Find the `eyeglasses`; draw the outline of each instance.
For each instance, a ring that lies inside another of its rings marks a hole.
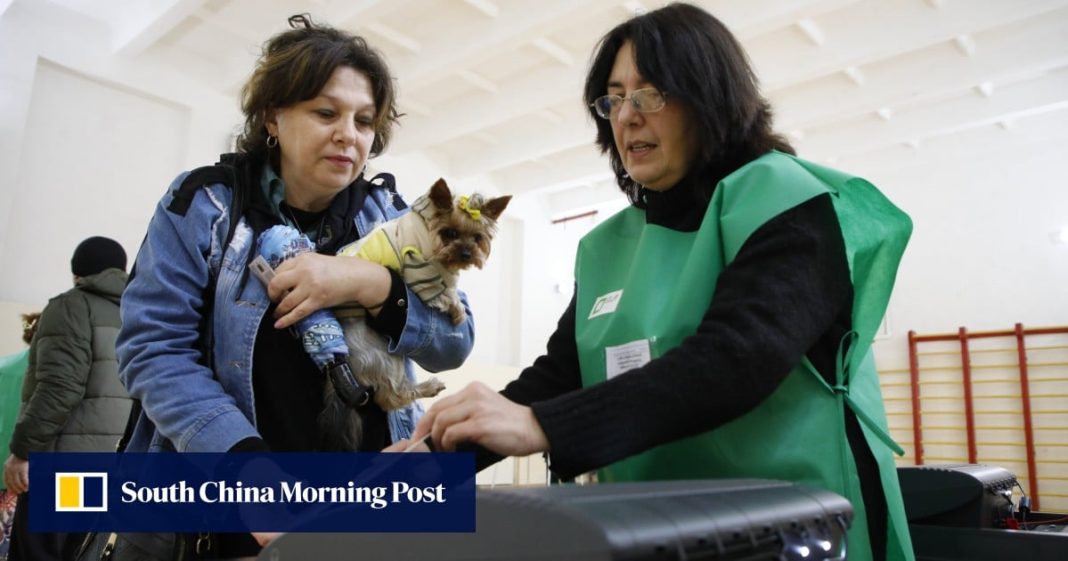
[[[598,116],[604,119],[609,119],[617,115],[624,102],[629,99],[635,110],[641,113],[653,113],[662,110],[666,104],[665,95],[655,88],[644,88],[633,91],[627,99],[618,95],[605,95],[595,99],[591,105],[595,110]]]

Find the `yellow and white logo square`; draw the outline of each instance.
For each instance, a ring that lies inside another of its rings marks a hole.
[[[83,472],[73,473],[66,472],[55,474],[55,512],[98,512],[107,511],[107,480],[108,474],[104,472]]]

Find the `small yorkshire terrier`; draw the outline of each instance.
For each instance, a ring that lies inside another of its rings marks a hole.
[[[408,213],[378,226],[368,235],[340,250],[337,255],[361,257],[398,271],[408,287],[427,305],[448,314],[455,326],[465,321],[465,311],[456,289],[457,273],[471,267],[482,268],[490,252],[499,217],[510,201],[510,196],[487,199],[478,194],[454,197],[444,179],[438,179],[427,193],[414,201]],[[359,385],[374,387],[374,400],[385,412],[401,408],[420,398],[435,396],[446,387],[435,377],[413,386],[405,374],[403,357],[388,353],[387,340],[368,326],[363,309],[342,308],[334,310],[342,327],[349,352],[348,363]],[[357,451],[362,435],[362,426],[359,414],[342,400],[333,384],[325,384],[324,408],[319,418],[328,449]]]
[[[444,180],[439,179],[426,195],[419,197],[405,215],[379,225],[366,236],[340,250],[338,255],[360,257],[383,265],[399,272],[405,283],[427,305],[447,313],[454,324],[463,323],[465,311],[456,291],[457,272],[473,266],[481,268],[490,252],[490,243],[496,232],[498,219],[511,199],[507,196],[487,200],[478,194],[454,198]],[[324,387],[324,407],[318,418],[324,451],[357,451],[362,439],[362,423],[357,410],[373,392],[375,402],[384,410],[389,411],[408,405],[418,398],[436,396],[445,386],[435,378],[413,385],[405,374],[403,357],[389,353],[386,340],[367,325],[365,310],[359,306],[343,306],[319,310],[298,322],[295,331],[305,351],[328,379]],[[250,263],[250,269],[265,283],[269,283],[274,268],[287,259],[315,250],[315,245],[297,229],[287,225],[276,225],[263,232],[258,242],[259,257]]]

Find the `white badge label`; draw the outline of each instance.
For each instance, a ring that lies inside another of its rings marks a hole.
[[[618,306],[620,300],[623,293],[622,289],[602,295],[597,298],[587,319],[591,319],[598,316],[615,312]]]
[[[641,339],[617,346],[611,347],[606,347],[606,378],[610,379],[625,372],[646,365],[651,359],[650,345],[648,339]]]

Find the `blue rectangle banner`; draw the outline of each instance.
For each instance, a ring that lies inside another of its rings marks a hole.
[[[82,453],[36,453],[30,455],[30,530],[36,532],[77,532],[94,531],[149,532],[473,532],[475,528],[475,464],[473,454],[283,453],[274,454]]]

